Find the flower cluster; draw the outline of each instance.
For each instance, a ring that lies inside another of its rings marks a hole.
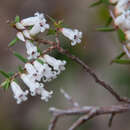
[[[37,47],[34,45],[33,40],[35,36],[41,32],[43,32],[47,29],[49,29],[49,24],[46,23],[46,18],[45,20],[44,14],[41,14],[37,12],[38,13],[35,13],[33,17],[26,18],[22,20],[21,21],[16,23],[15,26],[18,31],[17,34],[17,38],[23,42],[24,42],[27,50],[28,58],[29,60],[34,59],[35,59],[41,54],[37,51]]]
[[[11,88],[14,94],[14,98],[16,99],[18,104],[19,104],[22,102],[27,100],[27,94],[30,92],[31,96],[39,95],[41,96],[41,100],[48,101],[49,97],[50,99],[53,92],[53,91],[48,92],[44,87],[46,82],[49,82],[56,78],[61,72],[65,70],[65,67],[66,61],[62,61],[55,58],[49,55],[45,54],[44,55],[40,54],[36,45],[34,45],[35,37],[35,36],[41,32],[43,32],[47,29],[49,29],[49,24],[46,23],[46,18],[45,20],[44,14],[36,13],[35,13],[33,17],[26,18],[20,21],[15,23],[15,27],[18,31],[17,34],[17,38],[20,40],[25,43],[26,51],[28,56],[28,60],[32,60],[30,62],[26,63],[25,63],[23,72],[20,72],[20,77],[21,79],[27,87],[28,87],[29,91],[27,90],[24,92],[20,87],[17,82],[13,79],[12,79],[10,84],[11,86]]]
[[[76,29],[73,30],[69,28],[65,28],[60,21],[56,22],[49,17],[52,21],[54,26],[54,28],[50,28],[50,25],[48,24],[46,19],[43,13],[38,13],[38,12],[34,14],[34,16],[20,20],[21,19],[17,16],[15,19],[15,23],[14,21],[11,25],[17,30],[16,36],[17,38],[10,43],[9,46],[10,47],[14,45],[15,45],[16,41],[19,40],[24,43],[26,48],[27,58],[25,58],[19,54],[13,54],[18,58],[25,63],[23,68],[20,67],[18,72],[14,73],[11,77],[8,73],[3,72],[5,77],[7,78],[2,84],[4,88],[9,88],[7,87],[11,86],[12,91],[17,102],[17,104],[21,104],[20,103],[25,101],[29,98],[26,96],[30,93],[31,96],[39,95],[41,98],[41,100],[43,100],[47,102],[51,97],[54,91],[50,91],[50,92],[45,89],[45,83],[51,81],[56,78],[61,72],[65,70],[66,61],[62,61],[53,57],[49,55],[47,55],[47,52],[49,52],[56,48],[58,49],[59,45],[57,41],[53,44],[49,44],[49,41],[47,45],[51,45],[51,47],[46,49],[42,53],[38,45],[38,39],[37,35],[44,32],[48,29],[48,35],[50,30],[50,32],[54,32],[53,36],[54,35],[56,34],[56,38],[58,38],[57,34],[61,33],[71,41],[71,45],[73,46],[81,42],[82,34],[83,33]],[[17,83],[16,78],[18,75],[23,82],[26,86],[27,86],[28,90],[23,91],[19,84]],[[39,42],[41,41],[43,40],[39,40]]]
[[[115,10],[114,8],[115,12],[115,15],[116,17],[114,21],[116,26],[117,26],[122,29],[126,37],[127,43],[124,45],[123,46],[124,50],[130,59],[130,0],[110,0],[110,2],[115,3],[116,3]]]
[[[40,58],[36,60],[32,63],[26,63],[24,67],[25,72],[20,74],[20,77],[22,80],[26,85],[29,89],[31,93],[31,96],[35,96],[36,94],[41,96],[41,100],[43,100],[48,101],[48,100],[51,96],[53,92],[53,91],[48,92],[44,87],[44,83],[49,82],[58,77],[56,76],[59,75],[65,69],[64,65],[66,64],[66,61],[64,61],[58,60],[53,57],[48,55],[44,55],[43,57],[38,57]],[[26,95],[28,94],[28,91],[26,91],[24,92],[17,83],[13,80],[11,83],[11,87],[14,94],[14,98],[16,99],[18,104],[22,102],[22,101],[26,101],[27,99]]]

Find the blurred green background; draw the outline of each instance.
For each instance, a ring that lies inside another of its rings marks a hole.
[[[130,81],[129,79],[130,75],[130,71],[129,66],[125,65],[118,65],[116,64],[110,65],[111,60],[121,52],[122,50],[121,44],[119,42],[116,33],[102,33],[96,31],[96,27],[101,27],[99,26],[105,24],[106,17],[108,17],[108,13],[106,8],[102,5],[95,8],[88,8],[92,1],[88,0],[21,0],[0,0],[0,40],[1,38],[0,47],[0,68],[1,68],[7,71],[16,71],[17,67],[21,62],[13,56],[7,46],[10,41],[14,39],[16,32],[5,22],[8,20],[12,20],[17,14],[22,18],[31,16],[37,11],[45,13],[53,17],[58,20],[63,19],[65,24],[69,25],[72,28],[77,28],[83,32],[83,39],[82,43],[72,48],[68,42],[65,38],[61,38],[61,43],[74,54],[78,56],[88,64],[101,78],[105,80],[112,85],[114,89],[122,95],[130,97]],[[69,104],[60,93],[59,90],[61,88],[65,89],[76,101],[80,102],[80,105],[98,105],[102,106],[106,105],[117,104],[117,103],[109,93],[101,87],[94,83],[93,79],[83,70],[83,68],[72,61],[61,55],[56,52],[55,56],[67,60],[66,71],[61,74],[58,78],[50,83],[46,84],[47,89],[54,90],[54,95],[47,104],[41,101],[39,97],[29,97],[28,101],[20,105],[17,105],[10,90],[5,91],[1,89],[0,94],[0,130],[47,130],[52,115],[48,112],[48,108],[52,106],[59,108],[68,108]],[[109,116],[104,116],[98,117],[88,122],[78,129],[80,130],[96,130],[94,129],[103,130],[129,130],[130,128],[129,119],[130,121],[130,114],[126,113],[115,117],[112,128],[107,127]],[[56,130],[65,130],[79,117],[75,116],[71,117],[64,117],[58,122]],[[12,49],[25,54],[25,50],[24,45],[19,43]],[[1,83],[4,79],[1,75]]]

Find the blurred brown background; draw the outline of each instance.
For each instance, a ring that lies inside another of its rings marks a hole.
[[[94,8],[88,8],[92,1],[88,0],[0,0],[0,42],[0,68],[9,71],[16,71],[18,64],[21,64],[21,62],[13,56],[8,48],[8,44],[15,36],[16,31],[7,25],[6,20],[12,20],[17,14],[22,18],[31,16],[37,11],[45,13],[59,20],[63,18],[66,25],[67,23],[70,27],[79,29],[83,31],[84,37],[82,43],[72,48],[70,48],[69,44],[62,42],[64,44],[68,44],[66,46],[71,52],[80,57],[103,79],[112,85],[114,89],[118,91],[121,95],[130,96],[130,81],[129,79],[130,75],[129,66],[121,65],[115,65],[117,64],[110,65],[110,61],[117,55],[121,52],[122,49],[117,37],[116,33],[106,33],[96,32],[96,28],[105,23],[105,20],[108,15],[108,13],[105,6],[101,6]],[[0,94],[0,130],[47,130],[51,115],[48,111],[48,107],[54,106],[60,108],[65,108],[69,107],[68,103],[60,93],[58,88],[63,88],[76,100],[82,105],[108,105],[117,103],[109,93],[101,87],[94,83],[93,79],[78,65],[68,59],[66,59],[68,63],[66,67],[66,71],[61,74],[56,80],[46,85],[50,90],[54,90],[54,94],[52,99],[47,103],[42,102],[39,97],[29,97],[28,101],[20,105],[17,105],[10,90],[5,91],[1,89]],[[130,121],[130,114],[126,113],[115,118],[112,127],[108,128],[107,124],[109,119],[108,116],[102,116],[90,121],[78,129],[80,130],[96,130],[94,129],[103,130],[129,130],[130,128],[129,119]],[[65,130],[77,119],[77,115],[76,117],[66,117],[60,120],[57,126],[56,130]],[[22,43],[18,44],[13,49],[20,52],[24,52],[24,47]],[[65,58],[57,53],[57,57],[63,59]],[[2,82],[4,77],[0,76],[1,80]]]

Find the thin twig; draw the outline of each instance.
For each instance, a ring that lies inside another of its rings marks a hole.
[[[130,105],[128,104],[122,104],[118,105],[114,105],[105,107],[87,106],[77,108],[73,108],[65,110],[53,108],[50,108],[50,111],[53,115],[53,122],[51,122],[50,126],[51,126],[49,130],[54,130],[54,129],[56,125],[56,123],[58,119],[59,118],[66,115],[83,115],[80,119],[73,124],[71,128],[68,129],[70,130],[74,130],[85,122],[90,119],[100,115],[106,115],[116,113],[114,114],[119,114],[124,113],[130,111]]]
[[[58,51],[63,54],[66,55],[66,56],[74,61],[79,64],[92,76],[96,83],[100,84],[100,85],[106,89],[120,102],[130,103],[130,100],[129,99],[125,97],[121,97],[111,86],[104,81],[100,79],[92,69],[85,63],[77,57],[71,54],[67,51],[62,48],[59,48]]]
[[[74,101],[72,97],[66,92],[62,89],[60,89],[60,91],[64,96],[70,103],[73,107],[79,107],[79,106],[78,102]]]

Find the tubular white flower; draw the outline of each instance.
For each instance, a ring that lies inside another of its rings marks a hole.
[[[39,32],[40,34],[41,28],[39,23],[36,23],[30,31],[30,35],[33,36],[37,35]]]
[[[115,25],[119,26],[120,28],[124,30],[129,29],[130,29],[130,10],[127,11],[122,14],[123,15],[118,16],[115,20]]]
[[[49,28],[49,24],[46,24],[46,20],[44,16],[44,14],[40,13],[39,14],[38,12],[34,14],[34,17],[27,18],[22,20],[21,23],[22,24],[24,25],[22,26],[33,26],[31,30],[30,31],[30,35],[33,36],[37,35],[38,33],[43,32],[47,29]]]
[[[35,80],[40,81],[42,77],[42,76],[35,68],[31,63],[26,63],[25,66],[25,68],[29,75]]]
[[[76,29],[73,30],[68,28],[62,28],[61,31],[65,37],[69,38],[72,42],[71,43],[72,46],[76,45],[76,43],[80,43],[82,41],[80,40],[82,37],[82,32],[80,32]]]
[[[41,95],[41,100],[46,100],[44,101],[48,102],[48,99],[52,97],[53,91],[48,92],[48,91],[43,88],[40,88],[39,95]]]
[[[116,16],[119,15],[120,15],[125,12],[128,8],[128,1],[130,0],[120,0],[115,7],[115,12]]]
[[[126,39],[129,41],[130,41],[130,30],[129,30],[125,32]]]
[[[24,42],[25,42],[25,40],[24,36],[22,32],[18,32],[16,35],[18,39]]]
[[[29,61],[31,59],[36,59],[40,54],[38,51],[36,46],[34,45],[33,44],[30,40],[26,40],[26,45],[25,43],[26,47],[28,56]]]
[[[21,74],[21,78],[23,81],[27,86],[30,90],[32,96],[35,96],[36,94],[41,95],[41,99],[47,101],[48,101],[48,100],[51,96],[53,92],[51,92],[53,91],[49,92],[43,88],[44,86],[44,84],[43,83],[39,83],[35,81],[32,79],[31,79],[30,75],[26,74]]]
[[[65,70],[64,64],[65,66],[66,62],[67,61],[64,61],[58,60],[53,57],[48,55],[44,55],[44,57],[43,58],[46,63],[53,67],[54,70],[58,70],[62,71]]]
[[[27,100],[28,98],[25,96],[29,93],[28,92],[26,89],[25,93],[15,81],[12,81],[11,84],[11,88],[13,92],[14,96],[14,97],[17,101],[17,104],[21,104],[20,103]]]
[[[15,24],[17,29],[18,29],[22,30],[26,28],[22,25],[24,24],[22,24],[18,22],[18,23]]]
[[[31,26],[35,24],[39,21],[38,17],[28,17],[30,18],[26,18],[22,20],[21,19],[21,24],[24,26]]]
[[[45,66],[40,63],[36,60],[36,61],[33,62],[33,64],[36,70],[37,70],[39,74],[43,74],[43,73],[45,70]]]
[[[31,39],[33,38],[31,37],[30,34],[29,30],[23,30],[23,33],[26,38]]]
[[[112,3],[116,3],[120,0],[109,0],[111,4]]]
[[[130,58],[130,43],[125,44],[127,45],[123,45],[123,48],[128,57]]]

